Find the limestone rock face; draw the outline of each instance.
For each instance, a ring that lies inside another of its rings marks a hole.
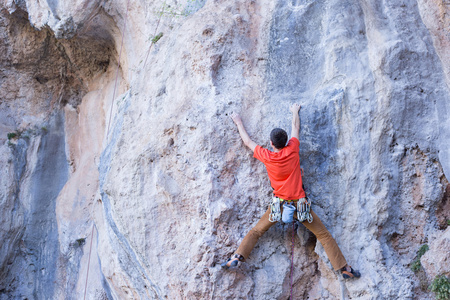
[[[205,0],[181,1],[72,1],[2,0],[0,19],[0,139],[0,239],[0,299],[287,299],[290,295],[292,226],[276,224],[261,238],[246,263],[234,270],[225,271],[220,267],[267,208],[272,190],[263,165],[245,148],[229,115],[239,111],[252,140],[269,148],[269,132],[276,126],[290,131],[290,104],[301,103],[300,155],[306,190],[313,202],[313,208],[339,244],[349,264],[362,271],[362,279],[344,282],[332,268],[321,245],[301,224],[294,234],[292,292],[295,299],[433,299],[426,287],[438,275],[450,276],[449,230],[450,210],[450,107],[449,4],[445,0],[389,1],[322,0],[252,1]],[[429,245],[417,273],[410,268],[423,244]]]

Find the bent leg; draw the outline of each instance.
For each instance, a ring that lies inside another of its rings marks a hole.
[[[246,259],[247,259],[256,244],[258,240],[269,228],[275,224],[275,222],[270,222],[269,220],[270,208],[269,208],[254,227],[249,231],[242,241],[235,253],[241,255]]]
[[[313,219],[312,223],[305,221],[302,224],[306,227],[315,235],[322,245],[332,265],[335,270],[339,270],[347,265],[346,260],[336,242],[332,236],[321,221],[319,217],[312,211],[311,212]]]

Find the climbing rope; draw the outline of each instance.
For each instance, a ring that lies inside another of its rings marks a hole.
[[[159,18],[154,32],[153,37],[157,36],[156,35],[157,30],[159,26],[161,18],[164,13],[164,10],[166,5],[166,1],[164,1],[163,6],[161,10]],[[154,43],[153,39],[147,52],[146,58],[144,64],[144,68],[145,68],[147,61],[147,59]]]
[[[294,244],[295,226],[295,222],[292,222],[292,238],[291,255],[291,262],[290,279],[290,300],[293,300],[292,296],[293,290],[293,270],[294,248]]]
[[[92,228],[91,236],[90,247],[88,262],[88,265],[86,278],[85,289],[84,295],[84,299],[86,299],[87,285],[88,277],[89,273],[90,261],[92,245],[94,229],[94,225],[93,223]]]
[[[109,133],[109,132],[112,115],[112,109],[114,105],[115,93],[117,85],[118,80],[118,76],[120,67],[121,56],[123,47],[124,36],[127,22],[127,17],[129,8],[129,4],[130,0],[127,1],[127,7],[124,22],[124,27],[122,33],[121,45],[119,53],[119,57],[117,67],[115,82],[113,90],[112,103],[111,105],[109,118],[107,130],[107,137]]]
[[[116,87],[117,87],[118,77],[120,66],[121,57],[123,46],[124,36],[126,28],[128,11],[129,11],[129,4],[130,0],[128,0],[127,2],[126,15],[125,13],[124,26],[122,32],[121,45],[120,47],[118,63],[117,68],[115,82],[113,90],[112,103],[111,105],[109,118],[106,137],[110,134],[109,133],[110,125],[112,116],[112,112],[114,103]],[[91,239],[89,253],[87,272],[85,285],[84,300],[86,299],[87,287],[88,278],[90,266],[90,261],[91,255],[94,230],[94,223],[92,224]]]

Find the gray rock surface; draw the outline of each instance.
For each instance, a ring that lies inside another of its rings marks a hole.
[[[449,275],[450,163],[450,106],[449,5],[443,0],[401,0],[382,2],[374,0],[202,1],[23,1],[1,0],[0,23],[0,73],[0,206],[1,210],[0,299],[200,299],[288,299],[290,292],[290,264],[292,227],[278,224],[262,237],[247,262],[235,270],[223,271],[218,264],[228,257],[266,209],[271,191],[264,166],[245,148],[229,116],[232,111],[240,112],[251,138],[266,148],[272,127],[290,128],[289,105],[301,102],[301,159],[305,185],[317,213],[336,239],[349,263],[361,271],[363,279],[345,282],[333,271],[320,243],[301,225],[295,233],[293,288],[294,299],[433,299],[427,285],[438,275]],[[415,274],[410,267],[423,243],[431,249],[420,259],[422,267]]]

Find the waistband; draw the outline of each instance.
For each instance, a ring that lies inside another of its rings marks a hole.
[[[306,199],[304,198],[299,199],[287,200],[283,199],[279,197],[274,196],[276,197],[274,198],[278,198],[280,201],[281,202],[298,202],[299,200]]]

